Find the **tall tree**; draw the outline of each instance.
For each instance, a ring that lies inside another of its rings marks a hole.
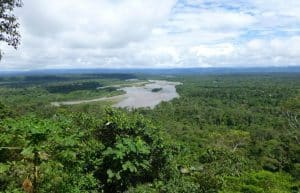
[[[20,0],[0,0],[0,41],[2,42],[6,42],[8,45],[12,46],[16,49],[20,42],[20,35],[18,31],[19,24],[15,15],[13,12],[14,8],[23,6],[22,5],[22,1]],[[2,54],[1,49],[0,51],[0,60],[2,56]]]

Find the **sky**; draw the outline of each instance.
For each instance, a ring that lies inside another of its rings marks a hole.
[[[20,47],[16,51],[1,42],[0,47],[4,54],[0,64],[0,70],[60,69],[77,68],[151,68],[204,67],[241,67],[300,66],[300,0],[294,0],[143,0],[23,0],[24,6],[15,10],[19,19],[22,38]]]

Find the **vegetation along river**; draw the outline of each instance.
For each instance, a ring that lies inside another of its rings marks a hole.
[[[161,102],[164,101],[169,101],[180,96],[176,91],[176,85],[182,84],[178,82],[172,82],[161,80],[151,80],[150,83],[146,84],[143,86],[138,86],[124,87],[119,90],[125,90],[126,94],[110,97],[103,97],[95,99],[87,100],[68,101],[60,102],[52,102],[51,104],[55,106],[66,105],[72,105],[86,103],[101,101],[118,101],[112,106],[117,107],[124,107],[131,108],[148,107],[153,108]]]

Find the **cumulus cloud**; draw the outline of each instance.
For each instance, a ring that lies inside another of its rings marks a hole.
[[[225,56],[230,56],[234,51],[234,46],[230,44],[220,44],[218,45],[208,46],[204,45],[196,46],[191,48],[191,52],[195,54],[196,56],[201,57],[208,57]]]
[[[17,10],[21,25],[22,44],[17,51],[4,45],[0,46],[5,54],[0,64],[1,70],[20,69],[66,68],[139,67],[192,67],[257,66],[273,66],[300,65],[300,52],[299,48],[300,38],[300,2],[296,0],[283,1],[275,0],[176,0],[87,0],[24,0],[24,7]]]

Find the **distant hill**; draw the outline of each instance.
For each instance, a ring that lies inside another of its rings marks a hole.
[[[0,76],[11,75],[36,75],[69,74],[85,74],[118,73],[137,73],[148,74],[169,75],[192,74],[234,74],[265,73],[300,73],[300,66],[293,67],[266,67],[234,68],[167,68],[155,69],[147,68],[143,69],[139,68],[135,68],[113,69],[106,68],[90,69],[58,69],[42,70],[20,71],[0,71]]]

